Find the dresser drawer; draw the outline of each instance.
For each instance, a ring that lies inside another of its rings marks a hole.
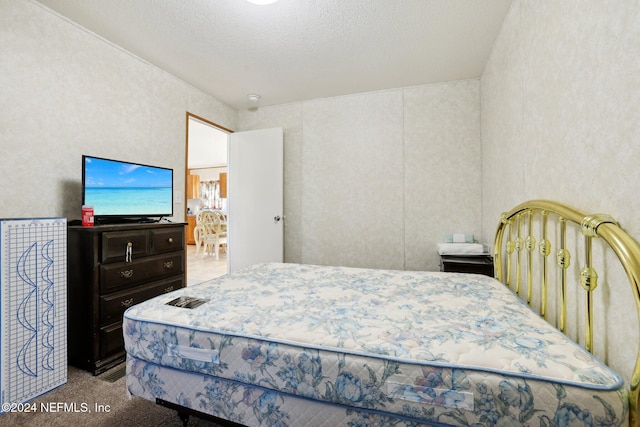
[[[152,249],[154,253],[163,253],[176,251],[184,249],[184,227],[180,227],[178,228],[173,228],[166,230],[152,230],[151,233]]]
[[[141,259],[141,260],[128,263],[123,262],[104,265],[100,265],[100,281],[101,295],[120,288],[133,286],[147,281],[159,279],[176,275],[182,275],[184,272],[184,252],[177,252],[164,255],[153,256]]]
[[[109,324],[118,321],[122,321],[122,317],[125,310],[134,305],[161,294],[169,292],[184,287],[184,280],[182,276],[176,279],[166,279],[137,287],[133,290],[127,290],[109,294],[100,298],[100,319],[102,325]]]
[[[130,260],[134,260],[140,257],[149,254],[149,235],[147,230],[132,230],[134,231],[112,232],[106,232],[102,234],[102,244],[101,263],[118,262],[118,261],[125,262],[128,258],[127,251],[129,246],[131,247],[130,254]]]
[[[122,352],[124,348],[124,339],[123,335],[122,322],[118,322],[104,327],[100,329],[100,343],[99,358],[102,359],[118,352]]]

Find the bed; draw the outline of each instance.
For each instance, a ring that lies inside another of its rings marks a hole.
[[[186,424],[189,414],[246,426],[507,426],[515,425],[570,426],[637,426],[639,369],[637,344],[628,347],[635,368],[628,381],[592,354],[594,339],[593,309],[599,263],[593,259],[595,238],[605,247],[604,256],[617,255],[639,308],[640,246],[608,215],[587,215],[573,208],[552,201],[530,201],[502,215],[496,232],[494,254],[496,278],[472,274],[384,270],[296,264],[259,264],[228,275],[143,302],[125,311],[123,327],[127,362],[127,393],[177,409]],[[566,295],[575,280],[584,292],[585,317],[580,316],[584,338],[571,340],[565,331],[576,317]],[[566,230],[575,224],[581,237]],[[571,274],[581,262],[574,281]],[[582,254],[573,252],[580,242]]]

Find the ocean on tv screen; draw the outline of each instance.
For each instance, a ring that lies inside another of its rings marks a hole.
[[[87,187],[85,190],[85,199],[84,204],[89,205],[94,207],[94,215],[98,216],[105,215],[121,215],[150,216],[167,215],[172,212],[172,187]]]

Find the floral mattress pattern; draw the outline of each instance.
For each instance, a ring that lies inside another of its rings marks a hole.
[[[618,375],[540,318],[498,281],[485,276],[444,273],[378,270],[287,264],[262,264],[195,286],[168,293],[130,308],[124,315],[125,347],[129,357],[127,385],[133,394],[152,399],[158,397],[219,416],[232,417],[206,399],[207,393],[218,393],[221,399],[236,399],[249,389],[272,397],[277,416],[258,421],[255,415],[263,412],[265,401],[254,399],[252,411],[235,412],[248,425],[298,425],[309,399],[341,412],[343,425],[372,425],[367,420],[376,413],[379,425],[445,424],[450,425],[624,425],[628,412],[626,393]],[[159,374],[172,376],[179,371],[202,377],[201,388],[182,390],[168,389]],[[166,305],[179,297],[193,297],[207,302],[193,308]]]

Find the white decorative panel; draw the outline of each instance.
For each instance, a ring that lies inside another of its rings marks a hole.
[[[67,227],[65,218],[45,219],[20,219],[0,220],[0,386],[3,413],[13,408],[9,405],[22,403],[39,396],[67,382]]]

